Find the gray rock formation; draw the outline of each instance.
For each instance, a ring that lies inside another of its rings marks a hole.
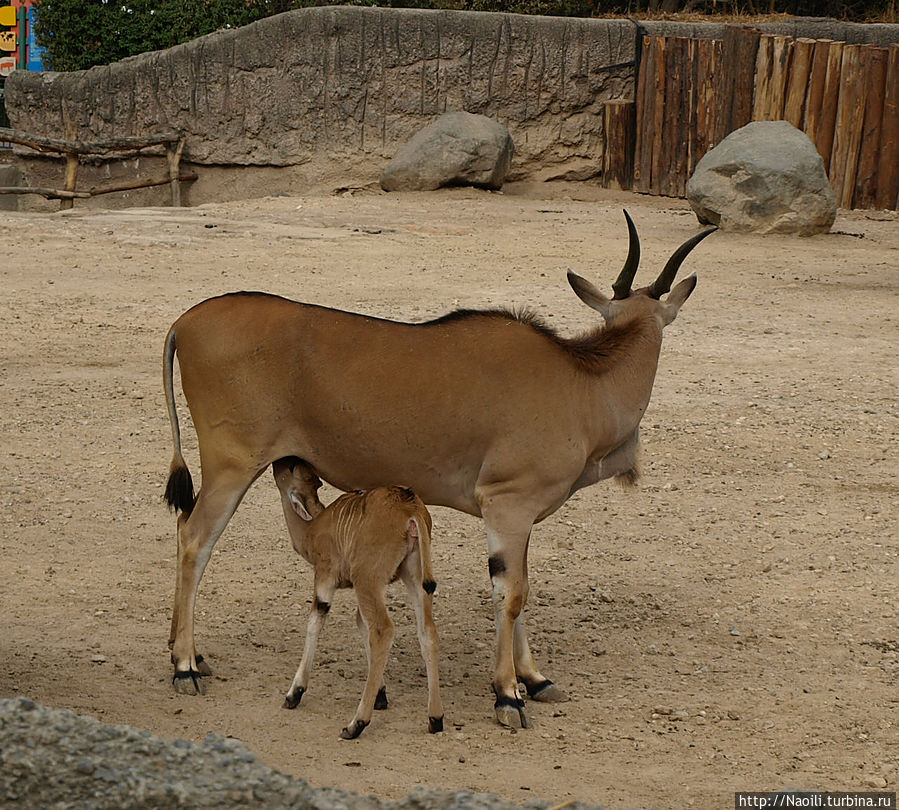
[[[187,133],[186,162],[241,166],[315,166],[358,174],[360,166],[377,176],[387,159],[418,130],[442,113],[460,109],[506,122],[516,143],[516,169],[523,176],[544,177],[574,172],[587,177],[601,172],[604,146],[603,100],[632,96],[636,27],[629,21],[534,17],[508,14],[362,7],[316,7],[287,12],[237,29],[219,31],[173,48],[132,57],[110,65],[68,73],[14,71],[5,86],[7,108],[13,128],[61,137],[72,134],[84,140],[170,130]]]
[[[165,741],[127,726],[112,726],[62,710],[48,709],[26,698],[0,700],[0,806],[24,810],[157,810],[164,808],[191,810],[406,810],[521,810],[519,806],[486,794],[417,789],[406,799],[390,803],[333,789],[314,789],[308,784],[266,767],[242,742],[210,733],[201,747],[183,740]],[[532,810],[547,808],[551,803],[534,799],[523,806]],[[601,810],[576,802],[571,810]]]
[[[462,112],[453,112],[444,114],[418,132],[400,148],[381,173],[380,184],[385,191],[433,190],[450,185],[470,185],[490,189],[500,189],[509,170],[514,150],[513,142],[508,130],[505,126],[485,116]]]
[[[822,160],[811,140],[803,133],[785,121],[751,123],[732,133],[701,159],[687,185],[687,199],[701,222],[715,224],[726,230],[768,233],[797,233],[805,235],[828,231],[834,222],[837,206]]]

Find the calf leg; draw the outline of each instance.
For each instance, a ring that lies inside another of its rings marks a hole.
[[[366,655],[367,666],[371,668],[371,653],[368,630],[360,610],[357,607],[356,614],[356,623]],[[379,711],[388,709],[389,705],[388,699],[386,693],[386,685],[383,681],[377,694],[374,706],[374,709]]]
[[[416,550],[407,556],[400,573],[403,583],[407,589],[416,614],[418,636],[427,674],[428,684],[428,729],[431,734],[443,731],[443,722],[444,712],[439,690],[439,674],[438,669],[439,647],[437,631],[432,609],[433,595],[424,591],[421,579],[421,564]]]
[[[319,634],[325,625],[337,584],[332,579],[321,581],[316,573],[314,584],[314,598],[307,624],[307,629],[302,658],[289,690],[286,695],[283,707],[287,709],[293,709],[298,706],[308,686]]]
[[[383,679],[387,657],[394,635],[394,629],[385,604],[385,596],[386,586],[361,586],[356,582],[356,590],[359,609],[368,631],[370,654],[370,662],[366,684],[354,718],[342,732],[340,736],[344,739],[353,739],[359,736],[370,722],[376,698]]]

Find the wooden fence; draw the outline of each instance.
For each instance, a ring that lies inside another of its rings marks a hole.
[[[633,189],[640,192],[684,197],[686,184],[700,158],[732,131],[754,120],[786,120],[809,135],[822,157],[840,207],[899,209],[899,44],[888,48],[762,34],[748,27],[729,26],[723,39],[691,39],[679,37],[644,37],[635,98]]]
[[[65,157],[65,174],[62,188],[16,187],[0,187],[0,194],[36,194],[51,199],[59,199],[61,209],[73,208],[74,199],[169,184],[171,192],[172,206],[181,206],[181,183],[198,179],[196,173],[182,173],[179,168],[185,141],[180,134],[173,132],[147,136],[126,136],[91,142],[58,139],[6,128],[0,128],[0,140],[23,145],[42,153],[54,153]],[[78,191],[77,186],[80,160],[85,157],[129,154],[136,154],[155,146],[165,146],[169,175],[164,178],[149,180],[138,180],[104,188],[94,188]]]

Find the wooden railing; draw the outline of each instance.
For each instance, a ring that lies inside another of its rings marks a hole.
[[[728,134],[754,120],[786,120],[807,134],[822,156],[839,207],[899,209],[899,43],[885,47],[767,35],[747,27],[732,26],[723,39],[690,39],[679,37],[644,37],[636,93],[636,118],[633,187],[638,192],[684,197],[686,183],[702,156]]]
[[[62,209],[71,208],[75,199],[162,185],[170,184],[172,206],[181,207],[181,182],[197,180],[196,173],[182,173],[179,168],[184,146],[184,137],[174,132],[143,136],[126,136],[99,140],[90,142],[52,138],[7,128],[0,128],[0,141],[5,141],[28,147],[42,153],[54,153],[65,157],[65,175],[62,188],[16,187],[0,187],[0,194],[37,194],[50,199],[59,199]],[[168,176],[162,179],[141,180],[106,187],[77,190],[79,162],[84,156],[122,156],[140,153],[147,149],[164,145],[168,167]]]

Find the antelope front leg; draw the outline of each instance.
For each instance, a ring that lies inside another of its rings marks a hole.
[[[523,613],[516,620],[514,628],[514,655],[515,667],[518,681],[524,683],[530,699],[540,702],[563,702],[569,700],[566,692],[540,673],[530,651],[525,628]]]
[[[526,728],[530,727],[530,721],[525,712],[524,701],[519,691],[515,662],[515,627],[527,597],[527,575],[526,560],[531,524],[522,525],[521,520],[516,531],[512,522],[493,521],[488,513],[484,513],[487,529],[489,560],[489,571],[493,587],[493,597],[496,627],[496,647],[493,688],[496,697],[495,708],[497,721],[504,726]]]

